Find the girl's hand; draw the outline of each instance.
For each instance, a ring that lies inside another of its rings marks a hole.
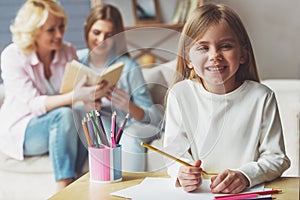
[[[187,166],[181,166],[179,170],[178,177],[178,181],[185,191],[190,192],[195,190],[200,186],[202,182],[202,178],[201,175],[202,169],[200,168],[201,162],[200,160],[197,160],[194,165],[193,167]]]
[[[123,89],[116,87],[113,91],[112,95],[107,96],[107,97],[112,103],[115,106],[121,110],[126,111],[124,112],[129,112],[129,109],[130,97]]]
[[[212,192],[215,193],[238,193],[244,190],[249,184],[249,182],[247,178],[240,172],[227,169],[228,170],[226,170],[220,174],[211,178],[211,183],[210,187]]]

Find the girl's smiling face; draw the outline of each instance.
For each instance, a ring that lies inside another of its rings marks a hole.
[[[239,68],[239,66],[245,62],[245,59],[243,58],[242,49],[238,41],[237,37],[227,24],[226,22],[222,21],[220,23],[216,24],[210,26],[203,36],[193,45],[189,51],[189,60],[190,60],[188,65],[190,68],[194,68],[195,73],[200,77],[206,89],[207,90],[214,93],[222,94],[230,92],[237,88],[241,83],[237,83],[235,79],[235,75]]]

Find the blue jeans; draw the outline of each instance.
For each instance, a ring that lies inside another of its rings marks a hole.
[[[83,134],[80,120],[84,117],[85,111],[83,107],[72,110],[70,107],[60,107],[49,112],[41,116],[31,119],[28,125],[27,125],[24,142],[24,156],[34,156],[49,153],[50,158],[51,158],[55,176],[55,180],[57,181],[68,178],[76,178],[76,174],[81,174],[83,166],[87,156],[87,149],[81,141]]]

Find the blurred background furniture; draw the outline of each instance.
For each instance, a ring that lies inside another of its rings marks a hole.
[[[286,148],[286,152],[291,161],[291,165],[289,169],[282,175],[287,176],[300,176],[300,146],[299,148],[300,140],[300,83],[300,79],[268,79],[261,82],[266,85],[272,89],[275,93],[278,103],[279,107],[279,111],[282,123],[285,143]]]

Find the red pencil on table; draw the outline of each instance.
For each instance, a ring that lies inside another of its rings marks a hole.
[[[262,195],[277,194],[283,191],[279,190],[265,190],[267,191],[263,191],[251,192],[245,193],[235,194],[229,195],[215,196],[215,199],[221,199],[219,200],[224,199],[230,197],[242,196],[250,194]]]
[[[223,198],[219,198],[219,199],[226,200],[235,200],[250,199],[256,198],[259,196],[256,194],[242,194],[244,195],[240,195],[230,196],[232,195],[223,196]]]

